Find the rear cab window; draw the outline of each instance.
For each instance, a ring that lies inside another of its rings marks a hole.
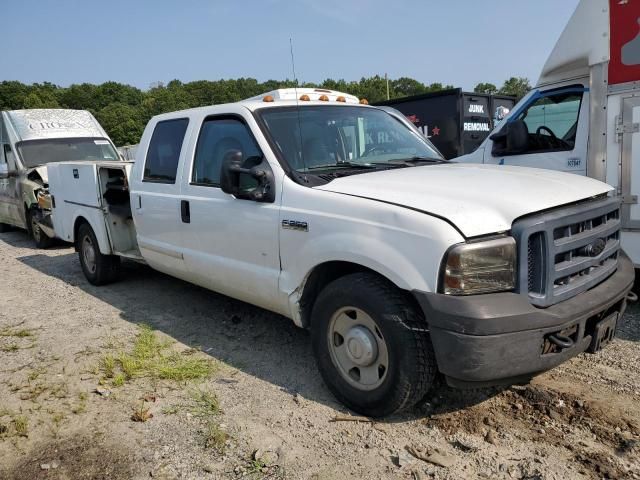
[[[155,127],[150,141],[146,157],[142,182],[175,184],[180,156],[189,120],[185,118],[167,120],[158,122]]]

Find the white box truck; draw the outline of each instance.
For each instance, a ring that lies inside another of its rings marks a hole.
[[[55,234],[50,217],[51,208],[47,194],[48,182],[46,165],[55,162],[77,160],[118,160],[119,156],[107,134],[95,118],[88,111],[61,109],[31,109],[0,112],[0,232],[12,226],[26,229],[40,248],[48,246]]]
[[[289,317],[300,327],[310,329],[317,363],[328,388],[347,406],[366,415],[380,416],[415,405],[429,390],[440,372],[451,385],[462,387],[524,381],[585,351],[596,352],[613,338],[617,320],[624,311],[634,277],[634,267],[620,248],[620,200],[609,195],[612,189],[602,182],[565,173],[513,167],[454,164],[445,161],[426,139],[396,110],[359,104],[357,98],[326,90],[286,89],[240,102],[164,114],[152,118],[145,130],[134,162],[65,162],[48,165],[55,232],[76,246],[85,277],[96,286],[116,279],[121,257],[144,261],[154,269]]]
[[[622,245],[636,266],[640,266],[640,148],[640,1],[581,0],[547,60],[535,88],[519,102],[505,119],[474,152],[456,159],[461,162],[525,166],[557,170],[584,175],[609,183],[621,200]]]

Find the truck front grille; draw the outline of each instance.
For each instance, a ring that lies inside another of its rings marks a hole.
[[[620,200],[613,198],[607,198],[602,200],[591,201],[525,218],[514,223],[513,233],[519,246],[519,255],[520,261],[518,289],[521,293],[527,293],[532,304],[542,307],[549,306],[572,297],[595,286],[604,280],[616,270],[620,245]]]

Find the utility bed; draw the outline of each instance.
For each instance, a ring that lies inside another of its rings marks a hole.
[[[89,220],[92,225],[96,226],[96,239],[108,238],[108,244],[99,241],[100,251],[104,254],[121,256],[142,261],[136,238],[136,233],[132,217],[129,190],[129,176],[133,163],[120,161],[108,162],[82,161],[84,162],[61,162],[48,165],[49,184],[52,195],[52,213],[54,229],[58,237],[66,241],[73,241],[76,237],[77,230],[82,219]]]

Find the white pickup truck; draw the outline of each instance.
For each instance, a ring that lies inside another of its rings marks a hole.
[[[299,326],[310,329],[315,356],[326,384],[345,405],[366,415],[380,416],[415,405],[435,383],[436,375],[443,374],[451,385],[462,387],[524,381],[584,351],[597,351],[611,340],[634,280],[634,268],[620,247],[620,200],[610,197],[611,187],[598,181],[565,173],[515,167],[454,164],[444,161],[428,141],[394,112],[363,104],[357,98],[326,90],[285,89],[240,102],[154,116],[145,129],[135,162],[67,162],[48,166],[55,230],[60,237],[75,244],[85,276],[96,286],[116,279],[120,257],[144,261],[157,270],[289,317]]]

